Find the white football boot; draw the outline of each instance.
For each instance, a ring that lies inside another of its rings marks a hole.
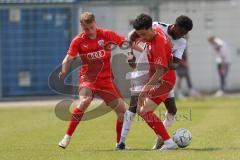
[[[166,141],[165,141],[163,145],[159,150],[174,150],[178,149],[178,145],[171,139],[170,139]]]
[[[65,135],[63,139],[60,141],[58,145],[60,145],[58,146],[64,149],[67,147],[70,142],[71,136],[67,135]]]

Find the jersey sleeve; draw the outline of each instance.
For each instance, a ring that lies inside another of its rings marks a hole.
[[[130,41],[132,40],[132,37],[135,32],[135,29],[132,30],[128,33],[127,40]]]
[[[107,39],[111,42],[115,44],[120,45],[124,42],[123,41],[127,39],[126,37],[122,36],[121,36],[115,32],[114,32],[110,30],[104,30],[104,34],[106,38]]]
[[[186,42],[187,44],[186,40],[182,40],[181,42],[173,45],[173,56],[179,59],[182,59],[183,54],[185,49],[186,49],[186,44],[187,46]]]
[[[78,36],[74,38],[71,42],[69,48],[67,52],[67,54],[73,57],[76,57],[78,55],[80,43],[80,36],[79,38]]]

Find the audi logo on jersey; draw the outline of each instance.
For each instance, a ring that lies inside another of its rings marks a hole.
[[[100,51],[88,53],[87,56],[87,58],[91,60],[94,59],[101,58],[105,56],[105,51],[104,50],[100,50]]]

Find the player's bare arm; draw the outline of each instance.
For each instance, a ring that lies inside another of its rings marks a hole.
[[[130,31],[128,35],[128,39],[126,39],[130,42],[131,46],[131,51],[128,52],[128,63],[131,68],[135,69],[136,67],[136,58],[133,52],[133,50],[135,50],[139,52],[140,53],[142,53],[144,50],[144,48],[138,44],[137,45],[136,41],[139,37],[135,31],[136,30],[131,30],[133,31]]]
[[[75,57],[72,56],[67,54],[64,59],[62,63],[62,68],[60,73],[59,74],[59,78],[62,80],[65,78],[70,68],[70,64]]]

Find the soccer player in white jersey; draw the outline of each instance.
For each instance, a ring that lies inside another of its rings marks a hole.
[[[129,59],[129,65],[136,69],[137,71],[131,73],[131,78],[133,79],[131,82],[132,85],[131,90],[131,96],[130,105],[129,109],[125,112],[123,128],[122,129],[121,137],[120,141],[118,145],[118,149],[125,149],[125,140],[127,136],[131,126],[132,120],[136,113],[138,101],[138,96],[141,91],[141,89],[145,84],[148,78],[148,74],[146,72],[148,69],[148,62],[147,55],[143,53],[138,60],[136,65],[135,62],[135,57],[133,53],[131,54],[133,58]],[[187,41],[184,37],[188,32],[192,30],[193,24],[191,19],[187,16],[181,15],[176,20],[175,24],[167,24],[159,22],[153,22],[153,28],[163,30],[166,35],[170,38],[172,45],[173,58],[173,62],[169,69],[174,69],[179,62],[181,61],[184,50],[185,50]],[[174,95],[173,89],[169,94],[167,99],[164,102],[167,109],[163,123],[166,128],[171,126],[174,121],[175,116],[177,111]],[[156,143],[153,147],[153,149],[160,149],[164,142],[158,137]],[[134,39],[138,38],[134,30],[129,33],[129,40],[133,41]]]
[[[213,46],[216,52],[216,60],[218,71],[218,72],[220,79],[220,85],[221,83],[220,89],[216,92],[215,96],[222,96],[224,94],[226,83],[227,74],[229,70],[229,66],[231,62],[230,53],[230,49],[226,42],[225,42],[219,38],[218,38],[214,36],[209,36],[208,39],[209,43]]]

